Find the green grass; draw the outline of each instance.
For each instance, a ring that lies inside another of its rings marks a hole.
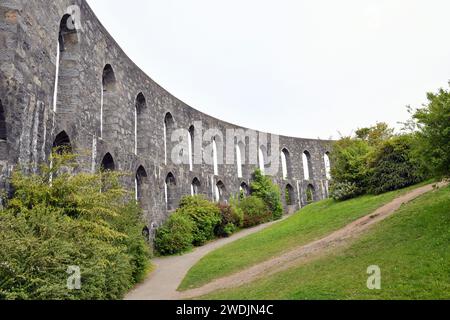
[[[285,299],[289,300],[308,299],[450,299],[450,187],[429,193],[404,206],[393,216],[381,222],[350,246],[327,256],[235,289],[214,293],[202,298],[211,299],[254,299],[258,300],[273,299]],[[366,284],[368,277],[367,268],[372,265],[378,265],[381,269],[381,290],[368,290]]]
[[[283,253],[301,245],[320,238],[343,227],[353,221],[372,212],[381,206],[391,201],[396,197],[418,186],[416,186],[376,196],[370,195],[343,202],[338,202],[331,200],[322,201],[311,205],[303,209],[297,214],[262,231],[232,243],[209,254],[199,261],[187,274],[179,288],[182,291],[201,286],[215,279],[232,274]]]

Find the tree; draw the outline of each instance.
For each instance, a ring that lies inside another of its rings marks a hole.
[[[422,108],[417,110],[413,117],[418,123],[419,130],[418,135],[421,142],[420,147],[420,156],[424,158],[426,163],[431,171],[438,177],[450,177],[450,92],[441,88],[437,93],[427,93],[428,104]]]
[[[421,166],[421,162],[414,157],[415,139],[414,135],[400,135],[389,139],[381,143],[372,154],[369,161],[370,175],[368,192],[378,194],[406,187],[418,183],[423,180],[424,176]]]

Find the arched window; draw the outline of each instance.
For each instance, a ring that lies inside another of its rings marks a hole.
[[[243,152],[243,147],[240,143],[236,144],[236,154],[237,172],[238,178],[242,178],[243,176],[242,164],[243,160],[242,156]]]
[[[329,154],[328,152],[324,154],[324,162],[326,177],[327,180],[331,180],[331,164]]]
[[[56,112],[58,103],[58,89],[60,85],[68,88],[72,87],[73,75],[78,73],[74,72],[77,64],[74,61],[76,55],[72,54],[78,42],[78,37],[77,30],[71,15],[67,14],[60,20],[58,39],[56,42],[57,46],[55,64],[55,76],[53,98],[53,111]],[[61,106],[65,105],[69,109],[71,105],[70,101],[62,101]]]
[[[3,107],[1,99],[0,101],[0,141],[7,141],[7,135],[6,118],[5,113]]]
[[[72,147],[71,142],[69,137],[65,131],[61,131],[56,137],[53,143],[53,152],[55,152],[60,155],[64,153],[72,153]]]
[[[194,196],[199,194],[201,185],[200,182],[198,178],[194,178],[191,185],[191,195]]]
[[[218,202],[222,202],[224,199],[225,189],[226,191],[224,183],[221,181],[220,181],[216,184],[215,193],[215,201]]]
[[[165,116],[164,123],[164,141],[165,163],[167,166],[168,162],[168,154],[169,148],[171,145],[171,137],[174,127],[174,119],[171,113],[167,113]]]
[[[135,153],[136,155],[145,148],[145,142],[144,129],[145,123],[144,116],[144,112],[146,108],[146,100],[143,93],[139,93],[136,98],[135,105]]]
[[[136,199],[144,210],[149,209],[146,207],[147,201],[146,203],[147,197],[146,193],[148,189],[148,179],[146,171],[141,165],[137,170],[135,179],[136,187]]]
[[[286,204],[287,206],[291,206],[295,204],[295,192],[293,187],[289,184],[288,184],[285,189],[285,198]]]
[[[107,64],[103,69],[102,78],[101,102],[100,115],[100,134],[102,138],[105,130],[110,128],[106,128],[108,124],[104,123],[105,116],[104,115],[108,110],[104,110],[108,108],[107,107],[108,103],[105,103],[105,98],[106,100],[108,94],[115,92],[116,88],[116,79],[114,71],[111,65]]]
[[[258,156],[259,164],[259,168],[264,176],[265,173],[265,165],[264,150],[262,150],[266,148],[260,146]]]
[[[107,153],[103,158],[102,162],[101,163],[101,170],[104,171],[115,171],[116,168],[114,160],[111,154],[109,153]]]
[[[304,173],[304,180],[311,180],[313,177],[312,165],[311,156],[309,152],[305,150],[302,156]]]
[[[315,189],[313,185],[309,184],[307,188],[306,195],[307,204],[309,204],[315,201]]]
[[[212,141],[213,147],[213,161],[214,175],[217,176],[219,175],[218,162],[218,151],[217,147],[216,138],[213,138],[213,143]]]
[[[166,178],[165,183],[165,193],[166,207],[168,211],[171,211],[176,209],[176,183],[175,176],[171,173],[169,173]]]
[[[284,148],[281,153],[281,162],[283,179],[286,180],[289,178],[290,178],[291,172],[290,159],[290,155],[289,151],[285,148]]]
[[[188,134],[188,145],[189,157],[189,161],[190,171],[193,171],[194,159],[194,149],[195,141],[194,143],[195,135],[195,127],[193,126],[192,125],[189,129]]]

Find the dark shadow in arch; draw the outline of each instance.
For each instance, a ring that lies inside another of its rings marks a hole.
[[[224,198],[226,190],[225,184],[221,181],[218,181],[216,185],[217,190],[215,191],[218,192],[218,195],[216,195],[216,200],[218,200],[218,202],[221,202],[225,200]]]
[[[101,163],[101,171],[115,171],[116,169],[115,163],[113,158],[111,154],[109,153],[107,153],[103,158],[102,162]]]
[[[201,184],[199,179],[196,177],[195,177],[192,182],[191,187],[192,185],[192,190],[191,190],[193,195],[199,195],[200,193]]]
[[[309,184],[306,191],[306,198],[307,204],[310,204],[314,202],[315,200],[315,189],[313,185],[311,184]]]
[[[54,152],[60,155],[64,154],[65,153],[72,153],[73,151],[71,141],[69,137],[65,131],[63,131],[58,134],[54,140],[52,147]]]
[[[167,176],[165,182],[167,195],[166,193],[166,197],[167,203],[166,201],[168,211],[171,211],[176,209],[176,181],[175,177],[171,171]]]
[[[115,91],[116,87],[116,80],[115,73],[111,65],[110,64],[106,64],[103,70],[102,80],[103,92],[111,92]]]
[[[285,201],[287,206],[291,206],[295,204],[295,192],[293,186],[289,184],[287,184],[285,190]]]
[[[246,197],[250,195],[250,189],[247,183],[246,182],[242,182],[240,186],[241,199],[242,197]]]
[[[137,200],[140,204],[145,210],[146,201],[145,192],[148,186],[148,180],[147,173],[144,167],[140,166],[137,171],[136,174],[136,184],[137,188],[136,192],[137,192],[136,196]]]
[[[58,39],[60,46],[60,52],[64,52],[72,47],[78,43],[78,35],[72,16],[69,14],[67,14],[62,17],[60,23]]]

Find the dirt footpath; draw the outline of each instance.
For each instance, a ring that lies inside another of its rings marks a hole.
[[[353,239],[359,236],[373,225],[385,219],[395,213],[403,204],[407,203],[424,194],[433,190],[433,185],[428,185],[413,190],[397,198],[368,215],[359,219],[321,239],[299,247],[291,251],[224,278],[217,279],[202,287],[183,292],[176,291],[189,269],[208,253],[220,247],[263,229],[273,224],[273,223],[246,230],[231,237],[213,242],[186,255],[156,259],[152,262],[156,265],[156,269],[145,282],[127,295],[126,300],[156,300],[187,299],[202,296],[215,291],[240,286],[256,280],[264,276],[271,275],[309,261],[329,252],[336,248],[346,245]],[[438,187],[443,187],[447,183],[439,183]]]

